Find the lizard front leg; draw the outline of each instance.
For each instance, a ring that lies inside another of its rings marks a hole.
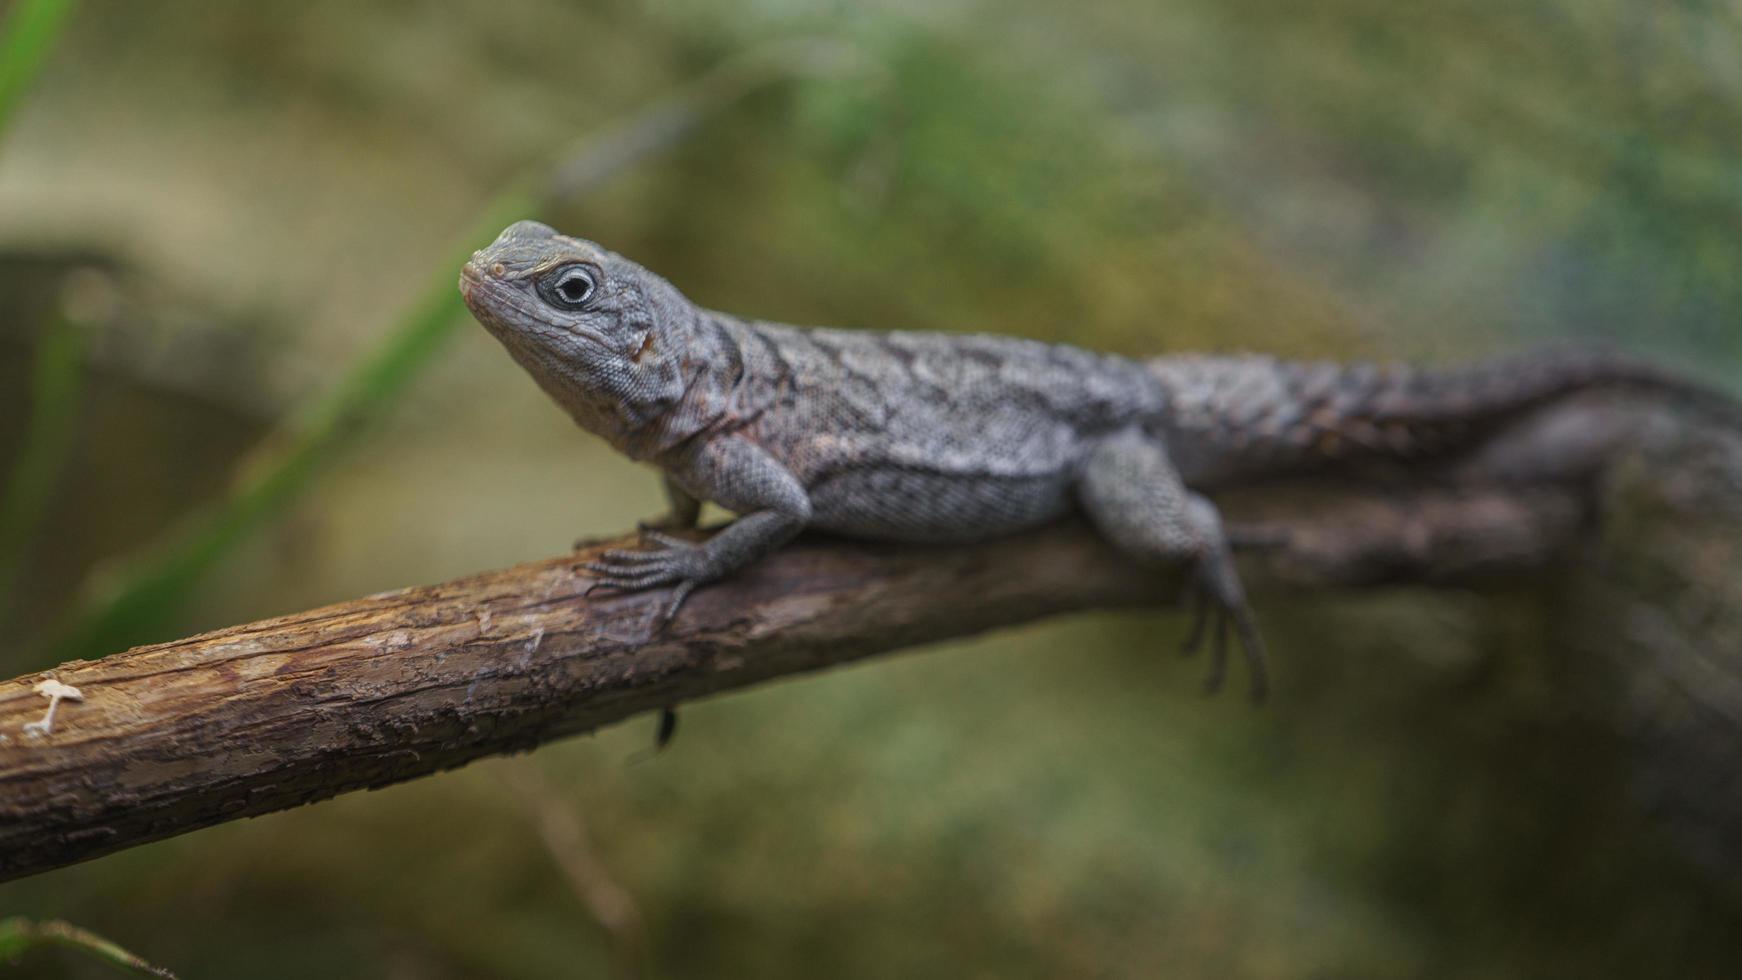
[[[790,471],[756,445],[734,436],[703,445],[683,466],[687,484],[706,490],[707,496],[741,516],[705,543],[700,544],[650,529],[643,537],[654,546],[642,551],[611,550],[583,567],[599,577],[591,589],[606,588],[629,592],[668,586],[675,587],[659,621],[661,627],[675,615],[683,602],[696,587],[725,576],[775,550],[798,533],[811,518],[809,494]]]
[[[1249,668],[1251,696],[1258,701],[1266,694],[1267,678],[1264,648],[1233,561],[1231,547],[1218,510],[1208,499],[1187,489],[1159,440],[1136,431],[1128,431],[1103,440],[1091,453],[1078,486],[1083,506],[1104,537],[1126,553],[1146,562],[1192,562],[1190,588],[1196,599],[1196,619],[1184,647],[1188,654],[1201,646],[1213,617],[1214,621],[1211,670],[1206,686],[1214,692],[1225,677],[1229,628],[1236,631]]]

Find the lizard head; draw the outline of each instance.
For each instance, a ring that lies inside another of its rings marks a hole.
[[[625,448],[683,395],[682,355],[696,317],[694,307],[669,283],[640,266],[589,241],[561,235],[548,226],[534,221],[519,221],[506,228],[491,245],[476,252],[462,269],[458,287],[470,311],[580,424]]]

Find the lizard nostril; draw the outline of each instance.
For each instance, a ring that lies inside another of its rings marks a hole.
[[[499,262],[492,265],[490,271],[493,276],[500,277],[504,276],[507,270],[504,264]]]

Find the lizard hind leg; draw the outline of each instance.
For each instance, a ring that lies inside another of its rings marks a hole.
[[[639,528],[643,531],[655,530],[660,531],[693,529],[698,526],[703,501],[688,492],[668,474],[662,474],[664,492],[668,503],[667,512],[655,518],[639,522]]]
[[[1205,688],[1214,693],[1225,679],[1230,632],[1237,638],[1249,670],[1251,697],[1261,701],[1269,688],[1265,649],[1236,570],[1228,534],[1214,503],[1186,488],[1160,441],[1133,430],[1106,439],[1091,452],[1077,488],[1084,508],[1103,536],[1124,552],[1148,564],[1191,562],[1187,596],[1194,608],[1194,621],[1183,649],[1190,654],[1209,641],[1211,661]]]

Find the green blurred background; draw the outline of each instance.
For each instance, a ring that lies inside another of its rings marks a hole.
[[[575,536],[618,532],[661,508],[657,480],[577,430],[457,307],[455,261],[512,217],[536,216],[637,258],[719,309],[800,323],[1006,332],[1127,352],[1259,349],[1289,355],[1460,359],[1558,337],[1610,341],[1654,352],[1722,382],[1742,364],[1742,15],[1732,3],[1572,0],[1040,2],[759,0],[224,3],[89,1],[0,7],[43,28],[0,71],[0,668],[9,676],[140,643],[561,552]],[[1201,667],[1169,656],[1184,622],[1161,614],[1078,617],[694,705],[665,755],[630,765],[653,735],[648,721],[378,792],[215,828],[0,887],[0,913],[71,919],[189,977],[544,978],[622,973],[626,946],[655,977],[1727,976],[1742,963],[1735,870],[1693,862],[1640,800],[1615,728],[1565,692],[1579,665],[1556,652],[1554,595],[1412,591],[1266,604],[1281,695],[1265,710],[1197,693]],[[698,125],[565,200],[539,202],[530,174],[688,92]],[[716,71],[800,38],[813,46],[801,72],[726,101]],[[72,954],[39,951],[0,971],[47,978],[109,975]],[[599,893],[636,910],[613,934],[598,918]]]

